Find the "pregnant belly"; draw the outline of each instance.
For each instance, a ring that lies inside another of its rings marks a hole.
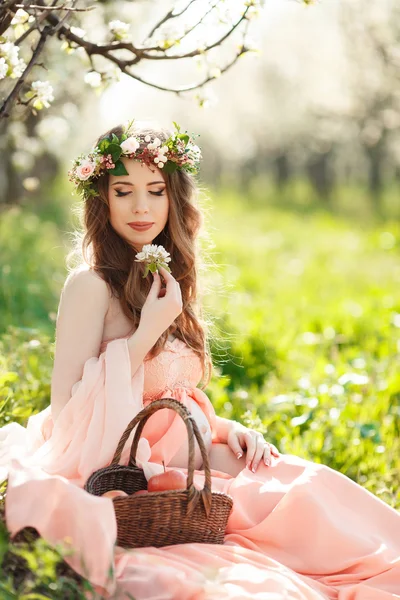
[[[212,445],[212,438],[210,425],[204,413],[199,406],[196,401],[192,399],[190,405],[189,409],[193,416],[197,424],[205,446],[207,454],[209,455]],[[168,466],[175,467],[188,468],[189,453],[188,446],[188,439],[186,436],[179,445],[179,448],[177,452],[171,460]],[[195,455],[194,468],[197,470],[201,469],[203,465],[203,461],[198,443],[195,437],[194,441],[195,445]]]

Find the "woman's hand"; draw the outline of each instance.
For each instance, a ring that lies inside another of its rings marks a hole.
[[[232,425],[227,437],[227,443],[238,459],[243,455],[243,450],[247,449],[246,463],[247,468],[255,472],[262,459],[267,467],[271,465],[271,456],[279,457],[279,452],[275,446],[265,441],[264,437],[261,433],[246,427],[239,423],[232,421]]]
[[[142,308],[139,327],[145,328],[150,338],[153,337],[157,340],[164,331],[169,327],[182,311],[183,305],[180,286],[174,277],[164,267],[159,267],[160,274],[156,273],[153,274],[154,280],[151,288]],[[161,288],[161,273],[166,283],[166,288]]]

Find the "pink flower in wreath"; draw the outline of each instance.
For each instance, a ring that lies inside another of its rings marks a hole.
[[[95,169],[95,164],[92,162],[88,160],[84,160],[75,168],[76,176],[81,180],[87,180],[93,173]]]

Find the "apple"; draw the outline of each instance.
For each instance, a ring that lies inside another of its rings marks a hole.
[[[187,476],[180,471],[174,470],[165,471],[165,466],[163,461],[164,473],[153,475],[148,481],[148,492],[155,492],[171,490],[186,489],[187,485]]]
[[[125,491],[119,490],[110,490],[101,495],[103,496],[101,497],[106,497],[112,499],[118,497],[126,497],[129,495],[124,492]]]
[[[141,495],[148,494],[148,490],[140,490],[138,491],[133,493],[132,495],[135,496]]]

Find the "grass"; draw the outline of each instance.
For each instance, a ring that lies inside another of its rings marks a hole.
[[[206,391],[220,415],[239,420],[262,431],[283,453],[291,453],[331,466],[355,480],[395,508],[400,508],[400,494],[397,480],[400,469],[400,294],[399,278],[400,225],[397,220],[376,223],[332,215],[324,211],[294,211],[278,205],[263,205],[260,197],[246,197],[227,189],[213,192],[213,207],[209,222],[210,237],[201,241],[211,263],[204,281],[204,305],[213,324],[212,350],[216,371]],[[27,418],[49,404],[55,317],[60,290],[66,274],[63,262],[65,250],[57,225],[22,208],[2,214],[0,226],[0,427],[13,420],[25,425]],[[53,550],[29,541],[28,554],[21,552],[25,531],[19,541],[11,543],[4,524],[0,530],[0,554],[3,572],[2,585],[9,585],[3,598],[83,598],[85,582],[54,557]],[[32,555],[43,559],[43,570],[33,568],[34,562],[26,560]]]

